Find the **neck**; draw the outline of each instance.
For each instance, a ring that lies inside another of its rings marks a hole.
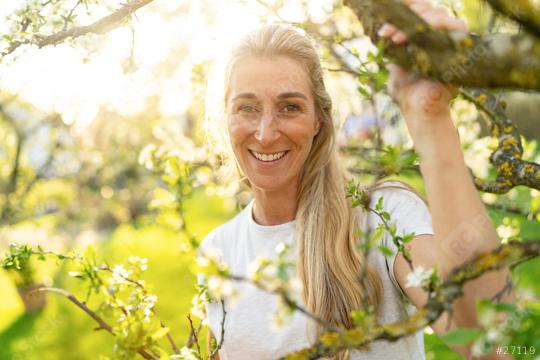
[[[297,195],[297,186],[292,186],[286,189],[272,190],[266,190],[253,187],[253,193],[255,199],[253,209],[253,216],[256,223],[263,225],[277,225],[292,221],[295,219],[298,205],[296,197]]]

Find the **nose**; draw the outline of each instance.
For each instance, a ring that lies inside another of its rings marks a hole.
[[[274,115],[271,111],[267,111],[260,117],[254,137],[264,146],[270,145],[278,139],[280,135],[280,132],[277,126],[276,121]]]

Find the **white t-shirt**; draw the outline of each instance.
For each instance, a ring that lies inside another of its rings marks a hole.
[[[308,338],[308,327],[314,326],[313,322],[297,310],[283,326],[277,327],[273,321],[277,302],[277,296],[259,289],[246,282],[233,282],[233,286],[239,292],[235,299],[224,299],[226,312],[225,329],[225,338],[219,353],[221,360],[253,360],[276,359],[289,353],[309,346],[313,339]],[[200,249],[205,253],[210,252],[216,255],[229,266],[232,274],[244,276],[248,275],[249,265],[259,257],[272,258],[276,256],[275,248],[282,242],[292,245],[291,254],[296,254],[295,237],[295,221],[273,226],[264,226],[256,223],[252,216],[253,201],[230,221],[213,230],[203,241]],[[396,223],[397,233],[433,234],[430,215],[426,206],[415,194],[407,190],[390,188],[373,191],[370,204],[374,208],[379,198],[383,195],[383,209],[391,214],[391,222]],[[416,309],[408,300],[397,283],[393,271],[394,258],[397,252],[389,234],[385,234],[381,240],[383,244],[393,250],[394,256],[386,256],[376,249],[369,253],[368,260],[378,273],[382,283],[383,293],[378,318],[380,324],[395,322],[413,313]],[[365,359],[375,360],[402,359],[425,359],[423,333],[420,329],[415,335],[402,338],[394,342],[382,340],[373,342],[369,351],[352,350],[350,358],[354,360]],[[221,332],[222,308],[218,301],[206,305],[206,309],[210,328],[219,342]],[[381,221],[375,214],[367,215],[367,225],[372,229]],[[205,281],[199,273],[199,284]],[[400,186],[400,183],[388,183],[384,184]],[[311,337],[315,332],[310,330]]]

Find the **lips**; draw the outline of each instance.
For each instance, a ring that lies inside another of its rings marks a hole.
[[[257,160],[265,162],[271,162],[279,160],[285,156],[288,152],[289,151],[284,151],[272,153],[262,153],[251,150],[249,150],[250,152]]]

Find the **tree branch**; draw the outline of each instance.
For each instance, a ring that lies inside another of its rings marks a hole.
[[[128,2],[114,12],[89,25],[79,26],[53,34],[47,36],[35,37],[35,41],[31,40],[23,41],[19,41],[12,44],[9,49],[2,53],[1,57],[8,55],[14,51],[20,46],[25,44],[34,43],[40,48],[51,45],[56,45],[69,38],[76,38],[91,33],[98,34],[102,34],[107,32],[122,24],[122,22],[140,8],[150,3],[155,0],[133,0]]]
[[[528,210],[520,209],[522,208],[507,205],[503,204],[499,204],[495,203],[496,204],[485,204],[486,207],[496,210],[499,210],[503,212],[518,215],[522,217],[526,218],[530,220],[534,218],[539,215],[540,215],[540,212],[536,211],[537,212],[532,212]]]
[[[374,341],[383,339],[393,341],[405,336],[412,334],[437,320],[443,312],[451,308],[453,301],[462,296],[464,283],[479,277],[489,271],[500,269],[507,266],[513,266],[540,255],[540,240],[524,242],[510,242],[497,248],[491,252],[479,255],[456,268],[451,272],[443,283],[438,286],[430,296],[425,306],[403,321],[390,324],[385,324],[369,328],[355,327],[341,333],[331,332],[322,333],[315,345],[287,355],[283,359],[315,359],[333,354],[346,349],[358,348]]]
[[[213,359],[214,357],[222,346],[224,341],[225,329],[225,325],[226,315],[227,313],[225,309],[225,304],[223,299],[220,299],[221,306],[222,310],[222,314],[223,314],[220,326],[221,326],[220,340],[216,347],[216,348],[213,349],[209,355],[209,359]]]
[[[476,187],[481,191],[499,194],[504,194],[514,187],[521,185],[540,190],[540,165],[536,163],[522,160],[523,150],[520,133],[516,127],[506,115],[502,104],[497,98],[487,91],[479,89],[476,89],[469,92],[462,90],[461,93],[467,100],[471,102],[483,113],[487,116],[491,123],[491,134],[499,139],[499,144],[495,151],[490,155],[490,163],[496,168],[497,176],[495,180],[489,180],[478,178],[474,179]]]
[[[310,312],[304,308],[288,296],[287,292],[281,287],[275,289],[271,289],[266,286],[263,282],[257,281],[243,276],[235,275],[227,275],[226,277],[232,280],[246,282],[250,283],[260,289],[267,292],[276,294],[290,307],[297,310],[322,326],[335,332],[339,332],[340,330],[334,326],[318,316]]]
[[[64,296],[82,310],[86,313],[99,324],[99,329],[105,330],[115,336],[112,327],[107,323],[98,315],[75,297],[74,295],[67,291],[59,288],[45,287],[41,287],[33,291],[48,292],[52,292],[60,294]],[[143,349],[139,349],[138,352],[143,358],[153,360],[157,358],[147,352]]]
[[[447,83],[470,87],[496,87],[530,89],[540,89],[540,58],[536,54],[540,53],[540,40],[528,34],[491,34],[482,36],[460,31],[444,31],[434,30],[405,4],[397,0],[345,0],[345,4],[351,8],[363,25],[365,33],[370,37],[373,43],[377,43],[379,39],[377,32],[384,22],[392,23],[406,33],[409,39],[406,45],[397,45],[386,39],[385,54],[401,65],[418,72],[427,77],[438,79]]]
[[[528,0],[522,0],[518,1],[514,0],[485,0],[493,9],[500,14],[519,23],[527,31],[540,38],[540,13],[536,7]]]
[[[17,186],[20,169],[20,159],[22,152],[25,136],[22,130],[18,127],[16,123],[4,109],[1,103],[0,105],[0,117],[10,124],[14,131],[16,139],[16,145],[15,156],[13,160],[13,164],[9,178],[9,181],[5,190],[5,203],[0,214],[0,222],[4,222],[9,217],[12,210],[10,195],[17,192]]]
[[[198,355],[201,356],[201,351],[199,343],[198,335],[202,327],[202,321],[198,326],[197,330],[195,330],[191,316],[188,313],[187,317],[190,327],[190,332],[188,340],[186,343],[186,347],[189,348],[194,344],[196,345]],[[177,354],[179,353],[178,351]]]

